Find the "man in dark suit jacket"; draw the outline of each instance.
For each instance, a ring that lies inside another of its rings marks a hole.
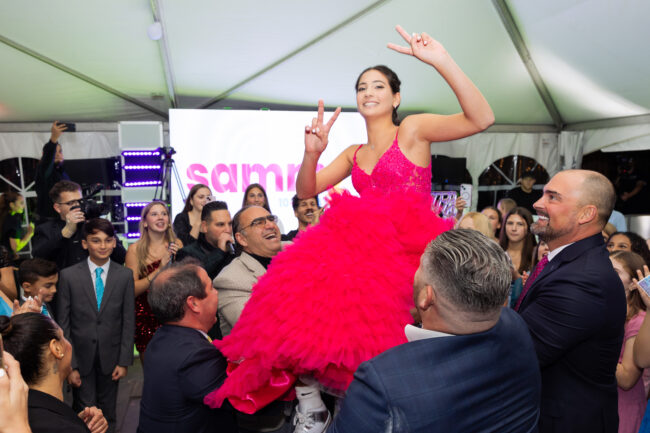
[[[460,229],[443,233],[428,245],[414,278],[414,298],[423,328],[409,325],[404,329],[409,342],[389,350],[360,366],[343,402],[341,410],[330,429],[330,433],[395,432],[536,432],[539,413],[540,377],[533,346],[524,323],[512,310],[502,307],[508,296],[511,277],[508,260],[499,246],[477,231]]]
[[[615,200],[614,188],[608,180],[599,173],[583,170],[568,170],[556,174],[544,188],[544,196],[534,204],[540,219],[532,225],[531,230],[550,247],[549,260],[535,279],[528,282],[522,293],[517,309],[528,325],[536,349],[542,376],[542,392],[540,432],[618,432],[616,367],[621,348],[626,314],[626,302],[624,289],[610,262],[601,233],[611,213]]]
[[[142,395],[138,433],[201,433],[208,432],[237,433],[233,410],[224,409],[211,409],[203,403],[204,397],[222,384],[226,377],[227,361],[208,339],[207,331],[215,324],[218,296],[205,270],[195,264],[182,262],[160,272],[153,280],[148,297],[149,303],[155,316],[163,325],[156,332],[148,346],[144,364],[144,385]]]
[[[98,406],[103,412],[109,424],[109,433],[116,430],[116,402],[119,379],[126,376],[128,366],[132,365],[135,324],[134,285],[133,272],[109,259],[116,239],[112,224],[104,219],[97,218],[87,222],[84,227],[82,244],[89,252],[89,258],[61,271],[58,292],[57,319],[66,337],[73,345],[72,372],[67,380],[73,385],[73,409],[79,411],[88,406]]]

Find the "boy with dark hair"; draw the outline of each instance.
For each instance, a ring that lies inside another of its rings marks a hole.
[[[19,302],[22,304],[27,298],[38,296],[42,303],[42,313],[47,316],[52,318],[56,321],[53,308],[49,305],[57,291],[56,285],[58,280],[58,270],[55,263],[50,261],[39,258],[34,258],[22,262],[19,268],[18,275],[21,293]]]
[[[132,364],[135,326],[134,281],[132,272],[110,259],[116,244],[116,235],[112,224],[106,219],[96,218],[86,222],[82,230],[82,247],[88,251],[89,258],[61,271],[57,307],[57,317],[66,337],[73,345],[72,370],[68,378],[73,387],[73,409],[80,411],[85,407],[98,406],[103,412],[109,424],[109,432],[115,432],[117,390],[119,379],[126,376],[128,366]]]

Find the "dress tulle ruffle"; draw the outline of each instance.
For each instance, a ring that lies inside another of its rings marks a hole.
[[[390,348],[405,342],[404,326],[413,320],[409,310],[413,307],[413,278],[426,245],[439,234],[453,227],[453,221],[439,219],[430,209],[431,201],[428,195],[406,191],[385,195],[369,189],[359,198],[348,193],[334,194],[319,224],[302,233],[295,242],[274,258],[267,272],[253,288],[253,292],[231,334],[214,344],[230,361],[229,376],[223,386],[205,398],[205,403],[212,407],[220,406],[226,397],[239,410],[251,414],[273,400],[288,396],[298,375],[311,375],[325,387],[345,392],[359,364]]]

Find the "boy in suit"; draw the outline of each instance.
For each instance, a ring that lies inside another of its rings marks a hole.
[[[38,296],[42,303],[41,313],[57,321],[54,312],[50,303],[57,292],[58,270],[55,263],[41,258],[34,258],[22,262],[19,268],[18,274],[20,283],[20,298],[19,303],[22,304],[28,298]]]
[[[61,271],[57,307],[57,316],[65,336],[73,345],[72,371],[67,380],[73,387],[73,409],[78,411],[87,406],[99,406],[109,424],[109,432],[115,432],[115,411],[119,379],[126,376],[128,366],[132,364],[133,354],[135,314],[134,299],[134,283],[132,271],[109,259],[116,244],[116,236],[112,224],[104,219],[97,218],[86,222],[83,228],[82,245],[89,253],[89,258]]]

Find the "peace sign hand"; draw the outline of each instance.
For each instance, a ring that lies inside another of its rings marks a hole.
[[[444,60],[448,55],[444,47],[437,41],[425,33],[409,35],[401,26],[397,25],[396,30],[409,45],[408,47],[401,46],[393,43],[388,43],[388,48],[403,54],[411,55],[428,64],[435,66]]]
[[[324,110],[324,104],[323,100],[319,100],[318,105],[318,113],[317,117],[312,119],[311,127],[309,124],[305,128],[305,153],[314,153],[319,155],[326,149],[328,142],[328,135],[331,128],[341,111],[340,107],[337,108],[332,116],[327,123],[323,124]]]

